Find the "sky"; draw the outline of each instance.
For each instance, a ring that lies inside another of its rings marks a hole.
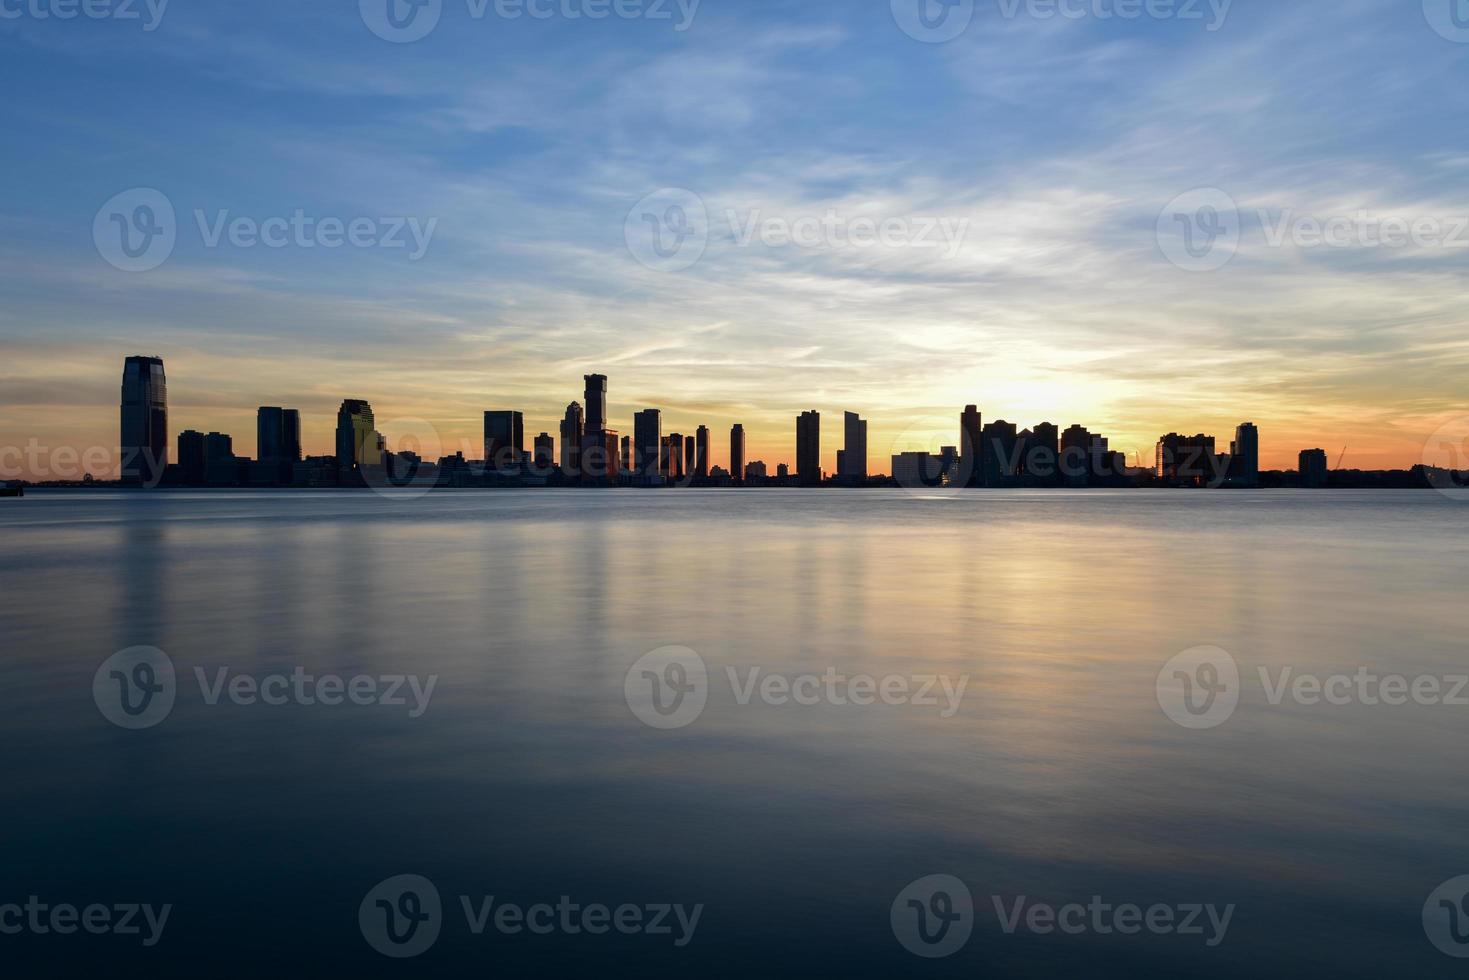
[[[1461,0],[948,0],[702,0],[391,0],[151,0],[0,0],[0,122],[0,452],[29,446],[30,476],[63,475],[59,454],[115,449],[121,363],[129,353],[161,354],[169,372],[170,436],[185,428],[233,433],[237,453],[253,454],[256,406],[299,407],[307,453],[331,453],[335,410],[344,397],[369,399],[391,446],[477,455],[485,409],[523,410],[528,437],[555,427],[588,373],[608,374],[611,424],[628,434],[635,410],[663,408],[665,433],[708,425],[722,465],[731,423],[746,426],[750,459],[792,463],[796,414],[822,411],[824,466],[834,471],[843,410],[867,417],[873,472],[895,451],[957,444],[959,411],[973,402],[988,421],[1082,423],[1136,461],[1167,431],[1229,436],[1241,420],[1258,423],[1266,468],[1293,468],[1300,449],[1321,446],[1347,467],[1407,467],[1469,414],[1469,11]]]

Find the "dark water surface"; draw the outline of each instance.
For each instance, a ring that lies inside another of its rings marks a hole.
[[[1434,493],[1220,493],[586,492],[526,491],[390,499],[369,493],[40,493],[0,503],[3,813],[0,902],[172,904],[160,941],[117,935],[0,934],[9,975],[236,976],[1281,976],[1461,976],[1469,965],[1435,950],[1421,916],[1431,891],[1469,869],[1469,705],[1271,702],[1258,671],[1447,678],[1468,672],[1469,509]],[[502,904],[703,905],[690,942],[671,934],[471,932],[459,896]],[[1001,913],[1025,902],[1235,906],[1222,942],[1203,934],[1004,931]],[[213,684],[220,669],[260,681],[278,674],[438,678],[425,710],[413,718],[410,705],[207,702],[196,668]],[[382,880],[409,873],[430,879],[443,901],[437,942],[415,959],[386,959],[363,937],[358,906]],[[974,901],[968,944],[943,960],[915,957],[896,938],[889,912],[909,883],[936,873],[962,880]],[[968,681],[954,710],[920,703],[781,703],[739,691],[753,669],[786,683],[803,675]],[[1228,651],[1242,672],[1233,717],[1209,730],[1177,725],[1161,707],[1157,678],[1172,657],[1203,644]],[[159,724],[132,731],[109,722],[93,693],[94,675],[112,654],[139,645],[164,651],[176,670],[176,702]],[[664,730],[643,723],[624,683],[638,658],[669,645],[689,649],[707,666],[706,707],[690,725]]]

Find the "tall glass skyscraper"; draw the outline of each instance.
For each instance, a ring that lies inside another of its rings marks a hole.
[[[154,486],[160,481],[168,462],[167,389],[162,358],[146,356],[131,356],[126,359],[121,389],[120,424],[121,479],[126,483]]]
[[[797,447],[796,458],[798,481],[801,486],[810,487],[821,486],[822,474],[820,463],[820,414],[815,411],[807,411],[797,418]]]
[[[347,399],[341,405],[338,415],[336,433],[336,454],[338,469],[344,473],[354,472],[362,465],[381,466],[381,452],[375,425],[375,416],[369,403],[363,400]]]

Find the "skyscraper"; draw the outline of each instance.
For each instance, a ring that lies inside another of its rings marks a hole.
[[[696,466],[696,455],[697,449],[695,436],[690,435],[684,438],[684,462],[683,475],[691,480],[697,475]]]
[[[994,488],[1010,484],[1018,466],[1017,453],[1018,435],[1016,425],[998,420],[983,426],[981,438],[981,470],[985,486]]]
[[[584,376],[586,409],[585,432],[589,434],[601,432],[607,428],[607,376],[593,374]]]
[[[838,464],[838,476],[843,482],[860,485],[866,483],[868,476],[867,422],[859,417],[856,413],[846,412],[844,416],[844,449],[839,453]]]
[[[301,459],[300,418],[298,410],[275,407],[259,407],[257,414],[257,449],[256,458],[261,462],[293,464]]]
[[[963,484],[972,487],[983,485],[983,468],[981,459],[982,423],[982,416],[976,405],[967,405],[961,416],[960,468]]]
[[[665,474],[670,481],[682,480],[686,472],[684,462],[684,436],[680,433],[672,433],[667,436],[668,450],[667,454],[668,462]]]
[[[1241,487],[1254,488],[1259,486],[1259,430],[1253,423],[1245,422],[1237,427],[1235,437],[1231,445],[1230,475],[1232,482]]]
[[[620,469],[624,472],[630,472],[632,469],[632,451],[631,447],[632,441],[632,436],[621,436],[620,453]]]
[[[582,405],[574,401],[568,407],[560,427],[561,449],[561,466],[567,475],[577,475],[580,471],[581,446],[585,428]]]
[[[120,410],[120,444],[121,480],[126,483],[155,486],[161,478],[168,463],[167,385],[162,358],[146,356],[131,356],[126,358],[121,389]]]
[[[1299,455],[1299,471],[1300,485],[1305,488],[1320,488],[1325,487],[1328,481],[1328,473],[1329,461],[1326,451],[1320,448],[1303,450]]]
[[[381,466],[381,444],[376,430],[374,412],[367,401],[355,399],[345,399],[339,409],[336,430],[336,456],[339,473],[345,476],[355,473],[361,466]]]
[[[534,454],[536,467],[546,471],[555,465],[555,441],[547,432],[543,432],[534,439]]]
[[[816,487],[821,485],[822,473],[820,463],[820,413],[813,410],[804,413],[797,418],[796,449],[796,464],[799,485],[805,487]]]
[[[518,411],[485,411],[484,416],[484,435],[485,457],[488,466],[494,469],[510,469],[520,466],[524,456],[524,437],[523,414]]]
[[[633,455],[631,466],[638,483],[648,487],[660,483],[662,446],[661,411],[657,409],[647,409],[634,414]]]
[[[179,434],[177,441],[177,461],[179,468],[179,478],[181,482],[191,485],[203,484],[205,476],[205,434],[195,430],[185,430]]]
[[[695,465],[694,469],[695,475],[701,479],[707,479],[710,474],[709,428],[701,424],[697,429],[695,438],[696,446]]]
[[[731,478],[734,483],[742,483],[744,479],[746,463],[746,455],[745,432],[742,424],[734,424],[731,430],[730,468]]]

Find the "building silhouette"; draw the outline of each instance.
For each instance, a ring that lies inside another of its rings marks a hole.
[[[548,470],[555,466],[555,441],[549,433],[543,432],[534,439],[534,455],[535,463],[538,469]]]
[[[823,479],[820,463],[820,413],[814,410],[805,412],[797,418],[796,429],[796,464],[799,485],[805,487],[819,487]]]
[[[734,424],[731,429],[730,442],[730,470],[732,482],[741,483],[745,481],[746,455],[745,430],[742,424]]]
[[[647,409],[634,414],[633,449],[631,467],[636,482],[644,486],[661,485],[666,467],[664,463],[666,456],[662,431],[661,411],[657,409]]]
[[[375,417],[369,402],[357,399],[345,399],[339,409],[335,437],[337,465],[342,482],[350,484],[364,466],[380,466],[382,461],[382,444],[375,428]]]
[[[620,446],[620,468],[623,473],[631,472],[632,468],[632,436],[622,436]]]
[[[983,486],[983,469],[981,458],[982,431],[983,429],[982,416],[976,405],[967,405],[961,415],[960,426],[961,439],[959,449],[964,485],[974,487]]]
[[[120,410],[120,446],[121,478],[124,483],[154,486],[160,481],[168,464],[167,384],[162,358],[149,356],[126,357],[121,387]]]
[[[981,431],[981,471],[985,487],[995,488],[1013,485],[1018,465],[1018,433],[1015,425],[1002,420],[997,420],[984,426]]]
[[[594,374],[584,376],[585,388],[585,433],[601,432],[607,428],[607,398],[608,380],[606,376]]]
[[[206,438],[204,433],[194,430],[185,430],[177,437],[177,450],[178,480],[189,485],[199,485],[205,481],[206,465]]]
[[[1328,455],[1324,449],[1315,448],[1302,451],[1299,455],[1299,473],[1300,485],[1305,488],[1316,489],[1325,487],[1328,481],[1329,465]]]
[[[1257,488],[1260,482],[1259,471],[1259,434],[1257,426],[1249,422],[1244,422],[1237,427],[1234,439],[1231,444],[1230,461],[1230,480],[1235,485],[1247,488]]]
[[[699,425],[696,431],[695,440],[695,455],[693,471],[695,476],[706,481],[710,475],[710,462],[709,429],[704,425]]]
[[[844,416],[844,448],[837,453],[837,477],[844,482],[859,485],[866,484],[868,477],[868,469],[867,422],[859,417],[856,413],[846,412]]]
[[[585,424],[582,406],[573,400],[568,406],[560,428],[561,450],[561,468],[569,476],[574,477],[580,473],[581,448],[585,429]]]
[[[524,458],[524,435],[523,414],[518,411],[484,411],[484,447],[486,464],[493,469],[512,469],[520,466]]]
[[[1216,481],[1220,468],[1218,458],[1215,453],[1215,438],[1207,435],[1184,436],[1177,433],[1170,433],[1160,438],[1155,451],[1155,473],[1158,478],[1168,484],[1198,487],[1208,486]]]

